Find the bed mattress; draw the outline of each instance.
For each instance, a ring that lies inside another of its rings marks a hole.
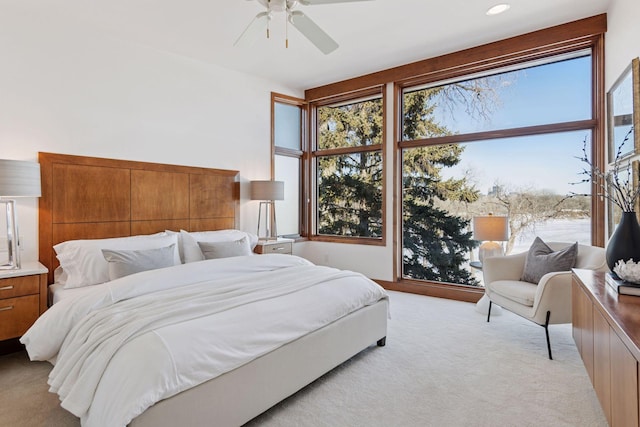
[[[373,305],[386,298],[384,290],[362,275],[313,265],[301,258],[284,255],[263,255],[228,259],[210,260],[140,273],[110,282],[62,299],[43,315],[22,339],[32,360],[48,360],[55,364],[49,382],[52,391],[59,394],[63,407],[80,417],[84,426],[124,426],[154,404],[237,369],[277,349],[325,327],[365,307]]]

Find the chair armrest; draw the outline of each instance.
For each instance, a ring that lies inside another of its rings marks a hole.
[[[600,247],[581,245],[579,245],[578,253],[578,257],[574,268],[586,269],[598,271],[608,271],[608,267],[606,263],[605,249]]]
[[[567,323],[571,323],[571,285],[572,275],[571,271],[556,272],[548,273],[543,276],[538,284],[534,301],[534,310],[533,321],[540,324],[544,324],[547,311],[551,311],[550,324]]]
[[[522,275],[527,254],[526,252],[505,256],[491,257],[485,258],[483,262],[483,277],[485,286],[488,284],[498,280],[519,280]]]

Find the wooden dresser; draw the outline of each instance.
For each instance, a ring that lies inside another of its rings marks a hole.
[[[640,297],[621,295],[605,283],[605,273],[586,270],[574,269],[572,284],[572,303],[573,337],[610,426],[639,426],[639,373],[638,364],[640,360]]]
[[[47,268],[37,262],[23,262],[21,270],[0,270],[0,341],[22,336],[26,331],[47,308]]]

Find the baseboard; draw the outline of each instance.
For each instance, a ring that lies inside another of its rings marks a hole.
[[[462,286],[450,285],[428,282],[406,281],[406,280],[394,282],[372,279],[385,289],[388,290],[404,292],[436,297],[475,303],[484,295],[484,288],[473,288]]]

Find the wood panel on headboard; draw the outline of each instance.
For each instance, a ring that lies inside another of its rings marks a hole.
[[[179,230],[196,231],[239,228],[239,171],[226,170],[79,156],[39,152],[42,181],[42,195],[39,201],[39,259],[49,270],[49,283],[53,283],[53,271],[59,265],[52,246],[67,240],[118,237],[153,233],[166,230]]]

